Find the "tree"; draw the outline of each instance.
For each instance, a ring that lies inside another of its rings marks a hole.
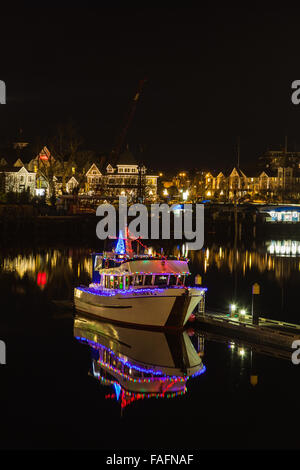
[[[36,157],[37,175],[37,186],[40,190],[43,181],[45,182],[48,188],[50,198],[56,197],[55,183],[54,178],[60,171],[60,167],[59,162],[55,159],[53,155],[47,146],[45,146],[46,139],[38,138],[34,145],[34,149]]]
[[[76,167],[76,178],[78,182],[78,190],[84,186],[85,178],[86,173],[91,166],[92,164],[95,160],[95,152],[90,150],[78,150],[74,156],[74,160]]]
[[[76,159],[80,159],[78,153],[83,140],[73,122],[71,120],[66,124],[61,124],[58,126],[54,135],[48,139],[47,147],[49,150],[51,155],[59,164],[60,176],[62,176],[62,191],[66,192],[66,177],[72,174],[72,168],[76,166]]]

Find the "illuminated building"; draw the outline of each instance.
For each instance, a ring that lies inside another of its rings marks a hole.
[[[144,198],[152,202],[156,201],[157,195],[157,175],[147,175],[147,170],[145,166],[139,167],[130,151],[125,151],[120,157],[116,165],[108,163],[102,171],[94,163],[86,174],[87,184],[86,191],[91,194],[98,193],[110,199],[117,199],[121,195],[127,196],[129,201],[135,202],[139,195],[139,191],[143,193]]]
[[[1,186],[5,193],[10,191],[18,193],[25,191],[29,191],[32,196],[35,195],[36,183],[36,174],[27,170],[24,165],[20,166],[15,165],[11,166],[6,166],[2,169],[0,169]]]

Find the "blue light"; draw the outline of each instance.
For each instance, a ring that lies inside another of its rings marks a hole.
[[[144,288],[137,289],[131,288],[127,290],[121,289],[105,289],[101,287],[103,286],[98,285],[95,287],[90,285],[89,287],[77,287],[77,290],[88,293],[94,295],[101,296],[105,296],[109,297],[119,295],[128,296],[133,299],[135,297],[130,297],[133,293],[134,295],[139,294],[148,294],[148,295],[152,294],[154,295],[162,293],[168,290],[179,289],[185,288],[184,289],[188,290],[188,287],[184,286],[174,286],[163,288]],[[206,292],[208,288],[196,287],[192,287],[193,290],[197,290],[199,291]]]
[[[126,251],[123,237],[122,236],[122,232],[120,229],[119,236],[117,244],[115,251],[115,253],[121,255],[125,254]]]
[[[115,382],[114,385],[115,392],[116,396],[117,401],[118,400],[121,392],[121,386]]]

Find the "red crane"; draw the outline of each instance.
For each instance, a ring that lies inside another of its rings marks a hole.
[[[128,130],[130,126],[135,113],[137,104],[139,100],[144,84],[148,80],[144,78],[144,79],[140,80],[137,90],[133,99],[130,104],[125,123],[120,134],[116,143],[111,153],[112,161],[116,163],[123,146]]]

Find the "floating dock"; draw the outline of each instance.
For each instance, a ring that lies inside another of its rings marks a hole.
[[[248,339],[262,345],[276,346],[278,348],[292,351],[292,345],[295,340],[300,340],[300,325],[259,317],[257,325],[253,324],[252,315],[243,315],[243,318],[237,315],[231,316],[230,314],[222,313],[206,312],[204,313],[197,313],[195,319],[194,326],[205,327],[206,330],[215,332],[218,331],[225,333],[240,339]]]

